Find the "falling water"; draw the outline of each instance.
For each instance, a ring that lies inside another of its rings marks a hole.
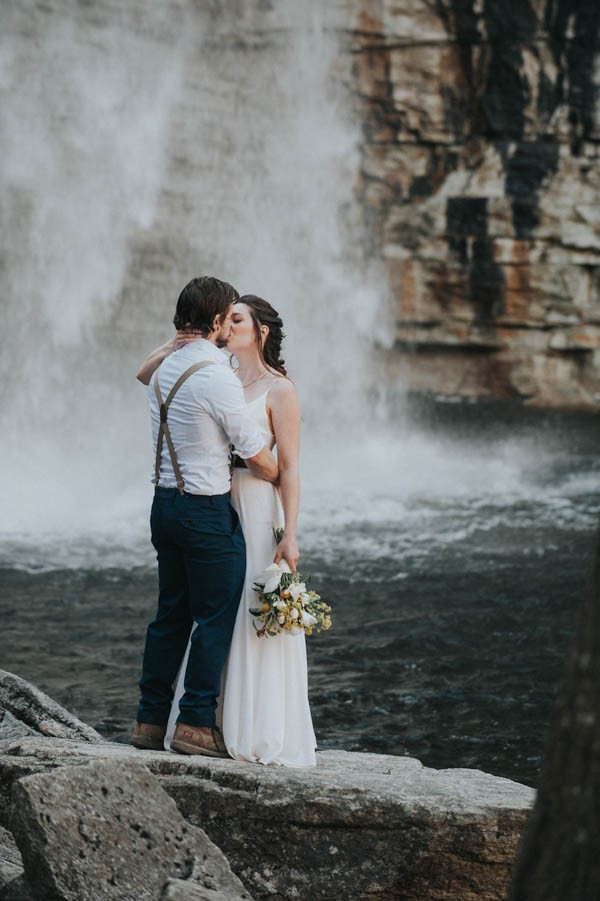
[[[358,220],[351,195],[357,163],[357,132],[344,107],[339,66],[341,41],[315,5],[286,2],[275,12],[260,4],[151,3],[141,10],[24,4],[3,7],[0,88],[5,113],[2,176],[4,231],[8,239],[2,274],[4,329],[9,338],[3,354],[0,423],[6,436],[4,469],[14,474],[5,490],[3,531],[30,543],[49,542],[63,564],[71,554],[80,563],[77,536],[94,534],[102,549],[106,536],[142,535],[139,518],[148,500],[149,443],[144,394],[133,375],[144,353],[171,334],[174,301],[189,277],[208,271],[271,300],[283,314],[288,335],[287,358],[302,395],[308,432],[357,420],[369,386],[365,350],[378,302],[378,286],[368,286],[359,270],[361,252],[352,246]]]
[[[351,56],[345,44],[352,3],[200,3],[176,0],[137,5],[29,3],[3,5],[0,56],[0,91],[4,113],[2,186],[5,247],[2,271],[3,326],[7,337],[2,355],[0,425],[3,434],[4,516],[0,526],[4,561],[26,567],[149,562],[146,519],[151,459],[145,396],[133,373],[148,350],[171,335],[175,298],[190,276],[208,271],[271,300],[283,316],[288,337],[284,354],[300,392],[304,414],[304,534],[307,545],[321,544],[326,522],[330,553],[350,539],[362,554],[400,554],[399,531],[427,547],[487,528],[489,503],[510,511],[517,500],[535,501],[561,450],[533,437],[495,435],[492,444],[470,434],[467,447],[453,435],[424,435],[382,400],[393,386],[383,383],[376,357],[393,332],[384,279],[364,261],[361,216],[352,192],[359,161],[360,126],[350,111]],[[583,473],[583,482],[557,485],[558,498],[597,487],[596,475]]]

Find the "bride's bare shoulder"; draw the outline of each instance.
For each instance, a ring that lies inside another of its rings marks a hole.
[[[296,396],[296,390],[294,382],[290,378],[279,373],[275,373],[274,372],[269,391],[270,396],[285,398]]]
[[[277,409],[281,410],[285,408],[290,409],[297,407],[298,403],[298,399],[295,385],[292,380],[285,376],[279,374],[273,380],[269,389],[267,402],[270,409]]]

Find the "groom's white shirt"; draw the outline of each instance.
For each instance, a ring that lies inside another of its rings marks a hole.
[[[230,367],[226,354],[212,343],[202,338],[185,345],[165,359],[159,369],[158,378],[163,401],[181,374],[195,363],[208,360],[214,365],[205,367],[190,376],[177,391],[168,409],[168,422],[187,493],[211,495],[223,494],[230,490],[229,445],[233,444],[238,455],[244,459],[255,456],[265,445],[264,438],[247,414],[241,383]],[[169,455],[166,441],[163,441],[159,482],[162,487],[177,487]],[[159,426],[159,408],[155,393],[153,375],[148,388],[155,453]]]

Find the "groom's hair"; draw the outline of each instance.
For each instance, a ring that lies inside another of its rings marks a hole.
[[[231,304],[239,301],[239,295],[236,289],[231,285],[214,277],[204,276],[192,279],[181,292],[177,302],[176,311],[173,322],[177,330],[190,330],[197,331],[206,336],[210,334],[215,317],[223,320]]]

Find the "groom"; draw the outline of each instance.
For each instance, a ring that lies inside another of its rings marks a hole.
[[[157,615],[148,627],[140,685],[141,697],[131,743],[138,748],[162,750],[173,697],[173,686],[194,624],[179,715],[171,747],[183,753],[223,757],[228,756],[215,716],[222,671],[227,656],[245,576],[245,542],[237,515],[230,502],[229,449],[232,445],[254,475],[275,483],[278,475],[277,464],[255,425],[246,416],[242,385],[232,371],[223,350],[231,331],[232,304],[240,298],[233,286],[212,277],[194,278],[179,295],[174,322],[176,328],[196,331],[202,336],[168,356],[150,381],[149,398],[156,454],[155,491],[151,515],[152,542],[158,557],[159,591]]]

